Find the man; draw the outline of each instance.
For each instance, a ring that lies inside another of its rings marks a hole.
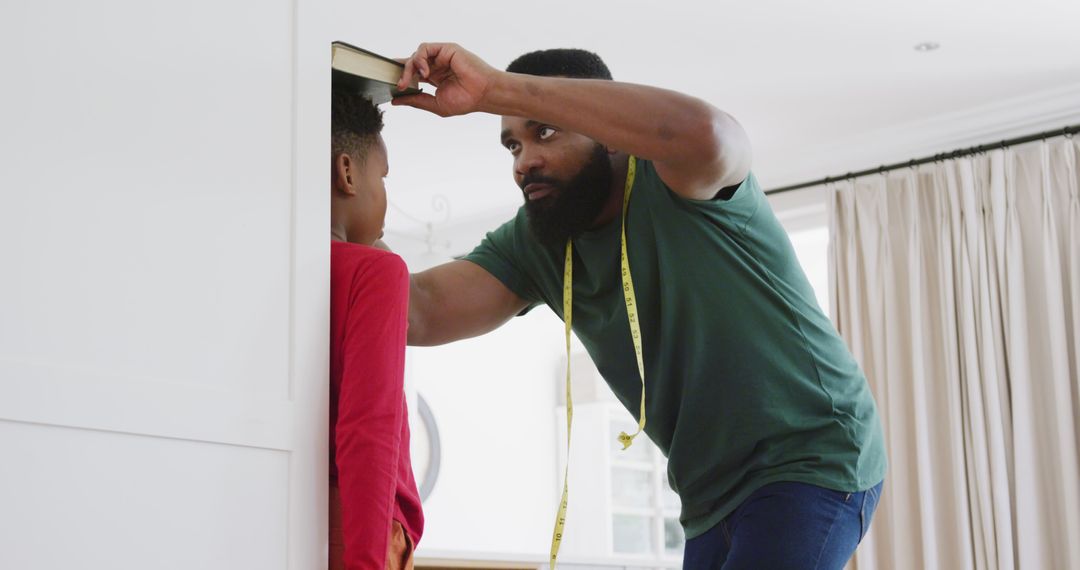
[[[572,307],[572,326],[613,391],[668,458],[669,483],[681,498],[686,568],[842,568],[867,530],[887,467],[880,423],[865,377],[815,299],[788,240],[750,170],[750,145],[736,120],[698,99],[663,89],[615,82],[599,57],[580,50],[551,50],[525,54],[502,73],[455,44],[422,44],[406,63],[402,85],[416,75],[437,88],[435,93],[403,97],[393,101],[446,116],[485,111],[503,116],[500,140],[513,157],[513,174],[526,202],[515,218],[493,232],[469,256],[412,276],[409,341],[413,345],[439,344],[488,332],[540,302],[565,317],[564,302]],[[564,296],[565,275],[572,272],[572,294]],[[643,381],[635,357],[639,346],[643,357]]]
[[[372,247],[381,236],[387,204],[383,178],[388,174],[387,150],[381,135],[382,115],[375,105],[361,95],[336,84],[332,87],[331,258],[330,451],[330,570],[372,570],[412,568],[412,552],[423,531],[423,515],[409,457],[409,435],[403,380],[409,286],[407,268],[397,255]]]

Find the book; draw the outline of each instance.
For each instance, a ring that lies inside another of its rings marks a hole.
[[[394,60],[344,42],[336,41],[332,43],[331,65],[332,69],[332,81],[345,83],[371,98],[376,105],[390,101],[395,96],[412,94],[421,92],[418,86],[418,80],[415,76],[411,86],[400,92],[396,85],[404,70],[404,65]]]

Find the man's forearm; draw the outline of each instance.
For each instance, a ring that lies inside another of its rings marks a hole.
[[[421,284],[418,283],[417,274],[410,274],[410,300],[408,314],[407,346],[426,346],[424,323],[422,322],[423,310],[425,299],[425,292],[421,290]]]

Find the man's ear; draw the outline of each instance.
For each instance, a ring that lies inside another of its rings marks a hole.
[[[358,186],[358,182],[357,162],[347,153],[340,153],[334,160],[334,175],[333,185],[336,190],[350,196],[357,194]]]

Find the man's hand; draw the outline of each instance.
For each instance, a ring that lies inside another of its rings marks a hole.
[[[392,105],[406,105],[425,110],[444,117],[465,114],[478,111],[482,100],[497,74],[501,73],[470,52],[456,44],[448,43],[424,43],[419,46],[414,54],[405,61],[405,68],[397,87],[403,91],[417,75],[423,81],[436,87],[435,95],[424,93],[397,97],[392,100]]]

